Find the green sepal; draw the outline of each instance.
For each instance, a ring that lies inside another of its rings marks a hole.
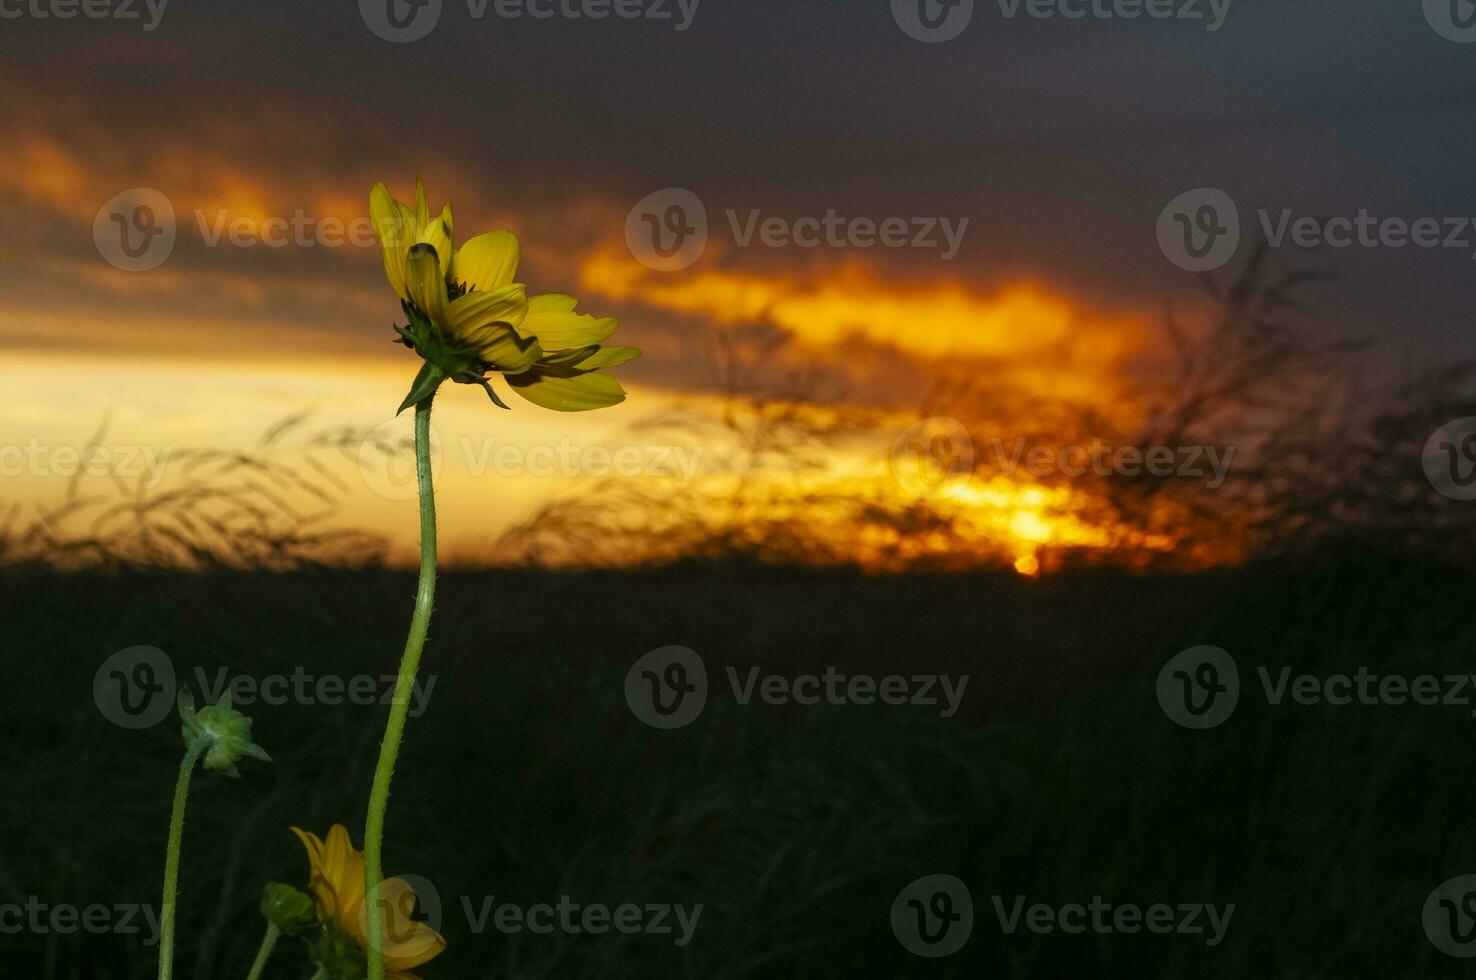
[[[437,365],[428,360],[423,364],[414,381],[409,392],[395,414],[401,414],[405,409],[418,404],[434,394],[446,377],[445,372]]]
[[[505,409],[510,409],[500,398],[492,387],[488,379],[481,372],[470,369],[455,374],[452,379],[457,383],[470,385],[474,384],[481,385],[486,391],[493,403],[499,407]]]
[[[510,406],[504,403],[486,378],[484,377],[477,380],[483,386],[493,403],[504,410],[510,410]]]

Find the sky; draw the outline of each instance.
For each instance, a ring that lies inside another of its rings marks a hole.
[[[467,540],[486,538],[572,485],[563,475],[477,471],[482,446],[624,446],[631,423],[678,404],[715,404],[724,387],[712,355],[717,337],[775,342],[754,371],[773,378],[816,377],[812,397],[894,412],[902,426],[946,368],[1002,377],[1026,392],[1110,405],[1124,375],[1154,369],[1162,313],[1200,295],[1199,276],[1160,234],[1170,202],[1207,187],[1234,204],[1241,227],[1226,274],[1262,229],[1308,218],[1333,244],[1305,256],[1283,238],[1277,254],[1334,272],[1315,305],[1334,336],[1375,341],[1383,364],[1468,358],[1476,280],[1476,188],[1468,174],[1476,139],[1476,29],[1462,29],[1468,0],[1156,0],[1172,17],[1125,16],[1146,6],[1129,0],[982,0],[953,10],[926,0],[480,0],[279,2],[0,0],[0,119],[8,144],[0,160],[0,446],[81,447],[106,417],[110,444],[155,450],[250,445],[278,418],[307,409],[319,426],[388,424],[418,365],[389,331],[400,312],[364,223],[369,187],[382,179],[404,200],[422,175],[433,203],[454,202],[460,236],[504,226],[520,236],[530,291],[576,294],[584,309],[622,319],[618,339],[647,353],[618,372],[631,397],[612,411],[564,417],[518,401],[504,414],[471,387],[440,398],[437,429],[452,447],[442,494],[447,521]],[[640,231],[694,199],[706,213],[706,244],[661,267]],[[1418,248],[1382,234],[1337,248],[1333,221],[1434,219],[1441,245]],[[352,522],[399,529],[414,504],[369,477],[347,505]],[[68,480],[54,461],[5,470],[4,496],[31,509],[53,499]],[[121,252],[123,226],[163,199],[173,238],[152,236],[139,272]],[[918,39],[917,3],[946,20],[947,38]],[[411,27],[396,41],[389,12]]]

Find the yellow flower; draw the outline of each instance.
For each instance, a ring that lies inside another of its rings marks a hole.
[[[615,379],[602,371],[640,356],[637,348],[602,346],[616,329],[617,320],[577,314],[575,298],[559,294],[528,297],[525,286],[515,281],[520,257],[519,239],[505,228],[478,235],[456,248],[453,213],[449,204],[433,219],[422,182],[418,177],[415,208],[394,199],[383,183],[376,184],[370,195],[370,213],[381,242],[387,280],[400,298],[410,324],[396,328],[402,342],[418,352],[426,363],[400,410],[429,397],[444,379],[483,386],[496,404],[506,408],[484,376],[490,371],[501,372],[515,392],[537,405],[559,411],[585,411],[623,402],[626,393]]]
[[[333,825],[325,840],[295,827],[291,828],[307,850],[311,870],[310,884],[319,920],[326,926],[324,940],[319,947],[319,961],[332,968],[344,949],[343,939],[353,940],[357,947],[355,957],[361,965],[363,951],[368,949],[363,852],[353,848],[347,829],[342,825]],[[430,961],[444,951],[447,941],[430,927],[412,920],[416,899],[412,888],[400,878],[389,878],[381,886],[381,900],[386,910],[386,947],[383,953],[387,980],[419,980],[407,971]]]

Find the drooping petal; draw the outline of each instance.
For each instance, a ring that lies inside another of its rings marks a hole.
[[[409,299],[405,283],[405,262],[408,249],[415,239],[416,232],[411,226],[408,209],[391,196],[386,186],[382,182],[375,185],[370,194],[370,210],[371,220],[382,244],[382,256],[387,279],[401,299]]]
[[[449,312],[452,331],[458,335],[464,330],[490,323],[501,323],[518,328],[527,316],[528,304],[525,287],[520,284],[510,284],[489,292],[472,292],[459,297],[451,303]]]
[[[614,346],[600,348],[591,355],[576,362],[575,366],[582,370],[589,370],[609,368],[624,364],[641,356],[642,352],[639,348],[631,347]]]
[[[507,373],[522,373],[532,369],[543,353],[536,339],[523,338],[512,328],[503,324],[489,324],[475,329],[467,335],[467,342],[476,349],[483,360],[494,369]]]
[[[418,243],[410,249],[407,264],[407,288],[412,302],[440,329],[448,329],[447,292],[445,280],[441,272],[439,256],[434,246],[426,243]]]
[[[381,887],[381,906],[385,912],[385,935],[384,962],[388,970],[409,970],[421,965],[441,954],[446,946],[445,938],[424,923],[414,921],[417,898],[411,886],[401,878],[391,878],[384,881]]]
[[[514,391],[527,400],[542,407],[561,412],[576,412],[608,407],[622,402],[626,397],[623,389],[613,377],[599,372],[576,374],[555,374],[535,369],[524,374],[507,376],[507,380]]]
[[[530,298],[528,314],[520,330],[526,335],[537,336],[545,351],[557,351],[600,343],[614,333],[619,322],[612,318],[598,318],[573,312],[578,302],[574,297],[560,294],[546,294]]]
[[[489,293],[473,292],[453,300],[449,308],[449,319],[452,333],[463,343],[477,350],[484,361],[501,371],[519,373],[529,370],[543,354],[536,339],[522,337],[515,327],[524,319],[527,304],[524,286],[514,284]]]
[[[598,352],[601,348],[597,345],[589,345],[584,347],[572,348],[550,353],[546,352],[540,360],[540,366],[547,369],[558,368],[571,372],[576,369],[581,362]]]
[[[337,893],[324,874],[324,842],[314,834],[292,826],[292,831],[303,844],[308,854],[310,868],[309,889],[314,898],[317,911],[320,918],[333,919],[337,908]]]
[[[470,289],[480,291],[492,290],[513,283],[520,259],[520,244],[515,235],[504,228],[470,238],[454,254],[450,273],[452,281],[466,284]]]
[[[323,842],[317,835],[296,827],[290,827],[291,832],[296,835],[307,851],[311,873],[319,873],[321,868],[323,851]]]

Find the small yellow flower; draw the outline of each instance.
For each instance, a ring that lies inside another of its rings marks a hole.
[[[585,411],[623,402],[626,393],[615,379],[602,371],[639,357],[638,348],[602,346],[617,328],[617,320],[577,314],[575,298],[560,293],[528,297],[525,286],[515,281],[520,257],[519,240],[508,230],[498,230],[475,236],[456,248],[453,213],[449,203],[432,218],[423,183],[418,178],[415,208],[394,199],[383,183],[376,184],[370,195],[370,213],[381,242],[386,275],[411,323],[397,329],[403,343],[417,351],[426,363],[400,410],[427,397],[448,377],[457,382],[482,385],[496,404],[506,408],[484,376],[490,371],[502,373],[514,391],[533,403],[556,411]]]
[[[336,961],[345,954],[345,940],[352,940],[358,949],[348,951],[359,967],[368,944],[366,932],[364,854],[353,847],[346,827],[334,824],[325,840],[298,828],[291,828],[307,850],[311,870],[310,885],[319,919],[325,927],[325,936],[318,948],[319,961],[331,970],[352,971],[352,965]],[[381,885],[381,900],[386,910],[386,947],[383,953],[387,980],[419,980],[407,971],[428,962],[445,950],[446,940],[430,927],[412,920],[416,900],[412,887],[400,878],[389,878]]]

